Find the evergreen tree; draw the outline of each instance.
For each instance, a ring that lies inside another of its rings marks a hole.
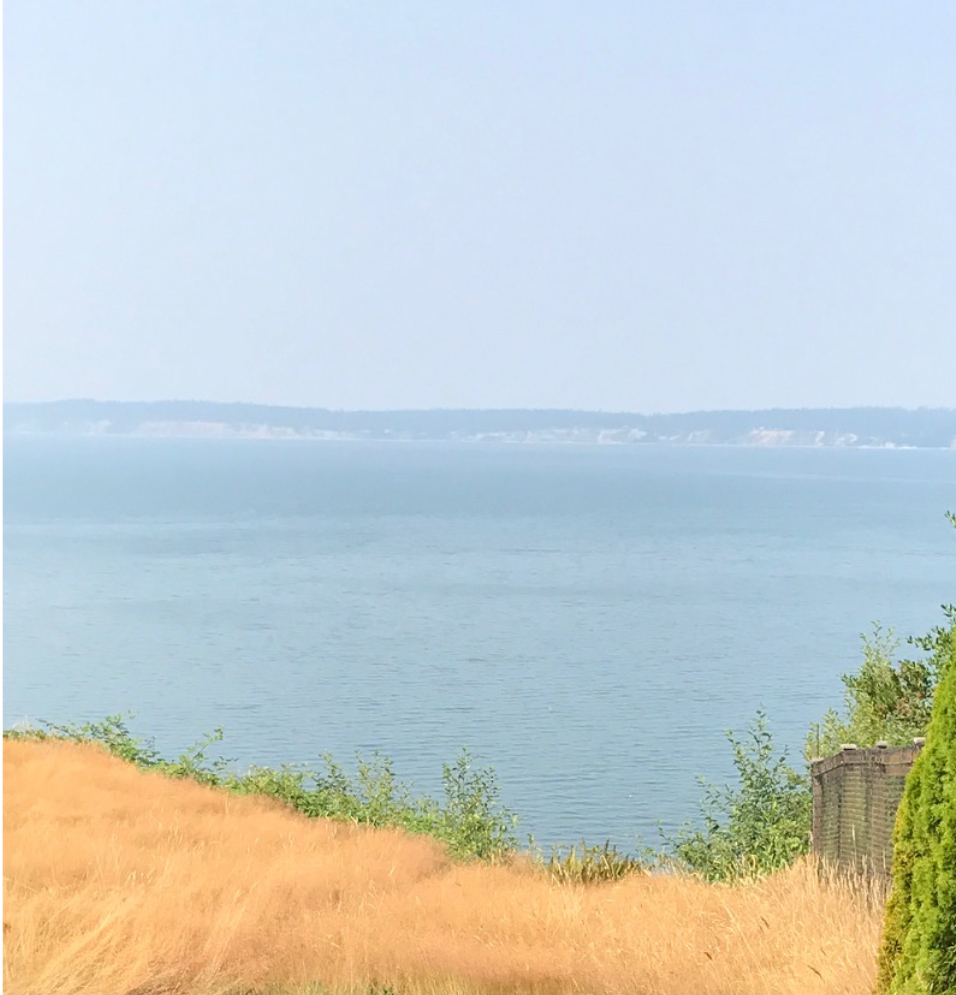
[[[877,990],[880,995],[956,995],[956,641],[952,637],[955,625],[948,641],[948,657],[940,675],[925,747],[909,773],[894,832],[894,872],[893,889],[887,907]]]

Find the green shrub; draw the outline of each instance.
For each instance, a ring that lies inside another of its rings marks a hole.
[[[190,778],[204,784],[217,785],[222,783],[229,761],[221,756],[211,761],[208,757],[209,746],[223,740],[223,729],[218,729],[186,750],[175,760],[163,759],[152,740],[137,738],[130,732],[125,716],[113,715],[102,720],[76,724],[61,725],[46,723],[40,728],[4,731],[4,738],[59,739],[75,742],[91,742],[100,744],[111,754],[142,769],[159,771],[171,777]]]
[[[483,859],[498,859],[515,850],[517,845],[516,835],[517,818],[500,805],[498,785],[492,768],[476,768],[468,749],[463,749],[453,763],[443,765],[444,806],[439,809],[439,830],[435,835],[447,843],[453,855],[464,857],[474,856]]]
[[[165,762],[156,749],[152,741],[134,737],[128,727],[125,716],[113,715],[102,720],[78,724],[59,725],[47,723],[40,729],[30,729],[26,735],[38,738],[53,738],[79,742],[95,742],[101,744],[112,754],[141,768],[147,769],[163,766]]]
[[[708,881],[731,881],[759,876],[785,867],[810,849],[811,797],[808,779],[788,765],[786,749],[777,755],[764,712],[758,712],[744,739],[727,732],[739,781],[739,787],[709,785],[701,779],[704,795],[700,805],[704,828],[685,826],[672,838],[665,837],[661,861],[698,874]]]
[[[871,635],[862,635],[863,662],[857,672],[841,676],[845,691],[844,711],[829,710],[820,722],[812,725],[806,741],[805,755],[808,759],[828,756],[838,752],[846,742],[868,747],[881,740],[893,745],[905,745],[915,737],[924,736],[929,722],[941,661],[948,650],[948,630],[936,629],[925,637],[909,639],[909,643],[927,654],[923,659],[895,659],[899,643],[891,630],[885,630],[876,622]]]
[[[862,635],[864,661],[857,673],[842,675],[845,691],[844,711],[840,713],[831,709],[820,722],[812,725],[806,741],[805,754],[807,759],[827,756],[839,751],[844,743],[854,743],[868,748],[882,739],[892,745],[903,745],[911,742],[913,738],[925,736],[932,712],[934,695],[943,669],[956,641],[956,606],[942,606],[947,623],[936,627],[926,636],[908,638],[908,644],[923,654],[919,659],[894,659],[899,645],[891,630],[883,630],[879,624],[874,624],[872,636]],[[956,528],[956,515],[947,511],[946,518]]]
[[[243,775],[232,775],[223,783],[235,793],[264,795],[278,799],[310,817],[326,817],[383,827],[398,827],[412,833],[431,836],[445,843],[455,858],[493,860],[513,852],[518,844],[515,835],[516,817],[500,805],[497,782],[492,768],[476,768],[468,751],[464,749],[452,764],[443,765],[444,800],[424,796],[414,797],[407,786],[397,780],[390,758],[376,753],[370,762],[357,758],[357,774],[353,779],[330,755],[324,757],[325,772],[287,766],[277,769],[254,767]]]
[[[953,995],[956,991],[956,642],[956,624],[950,630],[948,659],[940,678],[926,742],[908,777],[894,832],[894,864],[893,887],[887,906],[877,989],[883,995]]]

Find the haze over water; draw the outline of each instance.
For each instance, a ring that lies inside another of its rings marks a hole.
[[[220,724],[227,734],[221,751],[240,763],[317,762],[325,750],[349,764],[355,751],[389,753],[399,775],[423,790],[438,790],[441,766],[464,744],[497,771],[505,800],[539,842],[611,839],[622,846],[695,815],[699,775],[721,781],[733,773],[723,730],[744,727],[762,704],[778,739],[799,755],[807,725],[842,699],[839,675],[859,663],[859,633],[877,618],[904,635],[922,633],[941,620],[940,603],[954,600],[955,538],[942,513],[956,506],[956,454],[944,451],[872,451],[703,448],[212,442],[124,439],[6,439],[5,447],[4,725],[26,718],[68,722],[133,711],[133,727],[171,754]]]

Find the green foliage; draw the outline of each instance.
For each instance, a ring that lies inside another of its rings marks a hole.
[[[100,721],[63,725],[46,724],[43,728],[5,731],[4,737],[50,739],[99,743],[112,754],[143,769],[192,780],[243,795],[261,795],[273,798],[310,817],[324,817],[381,827],[390,826],[433,837],[445,843],[454,858],[495,860],[516,850],[516,817],[499,804],[499,790],[493,769],[477,767],[467,750],[463,750],[452,764],[443,765],[444,798],[413,797],[409,788],[397,780],[390,758],[376,753],[369,762],[358,756],[356,774],[352,778],[329,754],[323,758],[324,771],[286,765],[277,769],[253,765],[245,774],[229,770],[230,760],[209,755],[210,747],[224,738],[220,728],[185,751],[176,760],[163,759],[152,741],[134,737],[124,716],[114,715]]]
[[[114,714],[102,720],[76,724],[59,725],[50,723],[39,729],[26,730],[22,733],[4,732],[4,736],[17,735],[40,739],[52,738],[78,742],[93,742],[101,745],[112,754],[143,769],[159,771],[171,777],[190,778],[201,783],[216,785],[220,783],[230,761],[221,757],[210,760],[208,756],[209,747],[223,739],[223,729],[217,729],[207,737],[185,750],[176,760],[166,760],[158,752],[153,741],[135,737],[129,729],[126,717]]]
[[[162,761],[156,766],[165,774],[172,777],[189,778],[204,784],[215,786],[223,783],[230,761],[220,756],[210,760],[208,756],[208,750],[215,743],[221,742],[225,736],[222,728],[217,728],[209,735],[187,749],[178,759],[171,761]]]
[[[891,630],[883,630],[879,624],[874,624],[872,635],[863,634],[863,663],[858,672],[841,677],[845,687],[844,713],[829,711],[820,722],[811,726],[805,749],[806,759],[837,753],[845,742],[868,748],[881,739],[892,745],[903,745],[925,735],[931,716],[935,691],[943,668],[950,655],[956,636],[956,605],[943,606],[947,624],[935,627],[927,636],[908,638],[907,643],[923,655],[919,658],[894,660],[899,644]],[[956,513],[946,512],[947,519],[956,528]]]
[[[956,605],[944,605],[942,609],[947,620],[947,624],[943,626],[936,626],[926,636],[910,638],[909,643],[929,655],[926,664],[930,671],[934,686],[938,683],[956,644]]]
[[[283,803],[309,817],[329,816],[329,809],[315,775],[310,771],[290,765],[284,765],[278,769],[258,766],[253,766],[244,774],[230,773],[224,779],[225,786],[235,794],[267,796]]]
[[[732,881],[756,877],[783,868],[808,851],[810,843],[811,799],[808,778],[788,765],[786,749],[777,755],[764,712],[759,712],[742,739],[727,732],[739,781],[739,787],[709,785],[702,780],[704,795],[700,805],[704,827],[685,826],[672,838],[664,837],[664,850],[660,859],[697,874],[709,881]]]
[[[112,754],[126,761],[147,769],[161,766],[164,762],[152,742],[134,737],[128,727],[125,716],[113,714],[100,721],[66,725],[46,724],[42,730],[30,730],[30,734],[43,738],[52,738],[63,739],[75,742],[93,742],[101,744]]]
[[[572,846],[566,850],[560,847],[553,848],[548,859],[544,860],[540,855],[536,855],[536,862],[556,881],[566,884],[596,884],[618,880],[632,873],[647,872],[648,866],[639,858],[623,853],[607,841],[602,845],[588,845],[583,839],[580,846]]]
[[[894,832],[894,869],[893,890],[888,901],[879,967],[878,991],[887,995],[953,995],[956,991],[956,638],[956,623],[942,643],[948,646],[948,655],[943,667],[924,748],[908,776]]]
[[[407,786],[397,780],[390,759],[377,753],[370,762],[358,757],[356,777],[352,778],[329,754],[324,757],[324,773],[286,766],[277,770],[255,766],[244,775],[232,775],[224,782],[232,792],[271,796],[310,816],[333,818],[371,825],[400,827],[412,833],[429,835],[445,843],[455,858],[493,860],[513,852],[518,844],[515,834],[516,818],[499,804],[499,791],[494,773],[490,768],[477,768],[467,750],[463,750],[452,764],[443,765],[444,800],[413,796]]]
[[[899,644],[891,630],[885,630],[876,622],[871,635],[862,634],[863,662],[857,673],[842,675],[845,692],[844,713],[829,710],[820,723],[812,725],[806,743],[806,758],[827,756],[839,751],[846,742],[868,747],[882,739],[893,745],[903,745],[924,734],[929,722],[935,688],[938,681],[940,661],[947,635],[939,628],[923,638],[909,640],[910,644],[926,652],[926,658],[894,660]]]
[[[518,846],[515,834],[517,818],[499,805],[499,791],[493,771],[489,768],[476,768],[469,752],[464,748],[453,763],[443,765],[443,786],[446,804],[439,811],[439,828],[435,835],[447,843],[454,856],[473,856],[483,859],[495,859],[513,851]]]

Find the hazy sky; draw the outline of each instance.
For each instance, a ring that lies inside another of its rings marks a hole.
[[[956,2],[678,0],[441,2],[322,0],[7,0],[5,7],[5,396],[11,400],[87,397],[125,399],[198,398],[344,407],[573,407],[644,411],[763,406],[956,405]]]

